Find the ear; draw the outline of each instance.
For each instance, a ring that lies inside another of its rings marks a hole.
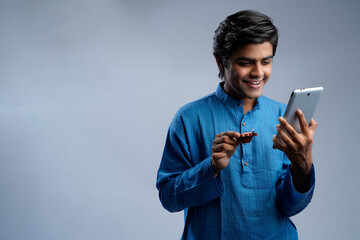
[[[214,56],[218,66],[220,72],[224,72],[224,65],[220,57],[219,56],[214,54]]]

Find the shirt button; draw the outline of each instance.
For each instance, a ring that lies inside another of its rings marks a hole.
[[[244,162],[244,166],[247,166],[247,162]]]
[[[241,124],[244,126],[247,124],[243,123]]]

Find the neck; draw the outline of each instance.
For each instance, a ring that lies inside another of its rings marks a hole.
[[[243,102],[244,103],[243,106],[243,111],[245,115],[248,111],[250,111],[254,108],[256,103],[256,99],[244,99]]]
[[[231,97],[235,99],[242,100],[243,102],[243,111],[245,115],[247,112],[252,110],[255,106],[257,99],[244,98],[240,98],[234,94],[228,89],[226,89],[225,82],[223,82],[222,81],[221,86],[226,93]]]

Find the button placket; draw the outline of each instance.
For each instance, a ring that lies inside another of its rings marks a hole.
[[[242,144],[242,150],[243,152],[241,162],[242,168],[244,172],[249,172],[250,170],[248,164],[249,164],[250,154],[250,149],[249,144]],[[243,133],[248,132],[247,127],[247,123],[246,125],[247,119],[247,115],[245,115],[242,120],[240,125],[241,133]]]

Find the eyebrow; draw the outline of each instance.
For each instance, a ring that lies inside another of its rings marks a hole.
[[[255,59],[244,57],[238,57],[240,58],[236,58],[235,61],[247,61],[254,62],[255,60]],[[273,58],[273,56],[269,56],[267,57],[260,59],[262,60],[268,60]]]

